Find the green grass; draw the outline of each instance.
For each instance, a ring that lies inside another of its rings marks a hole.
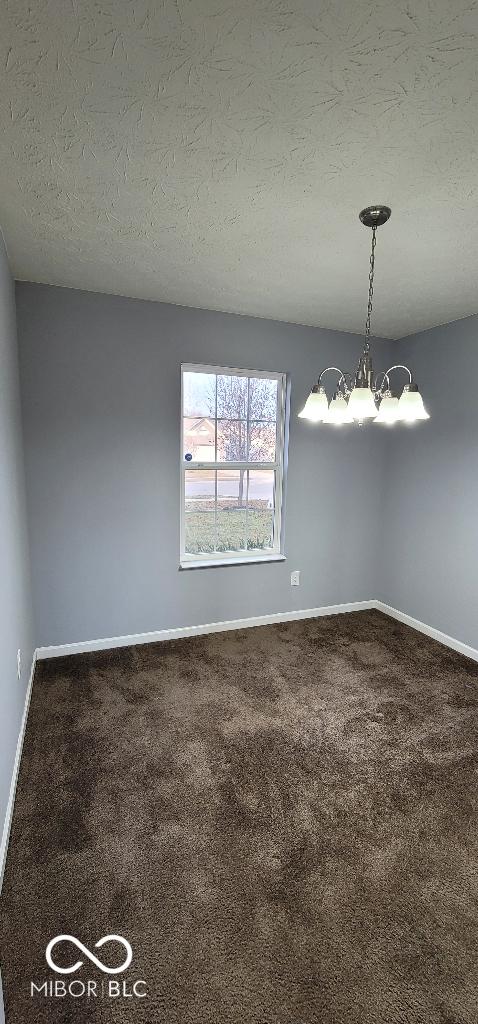
[[[217,538],[214,511],[206,509],[209,503],[200,503],[188,502],[185,519],[186,525],[186,551],[192,554],[213,552],[238,551],[246,549],[246,510],[235,507],[218,508],[217,517]],[[270,548],[273,520],[273,511],[264,503],[256,502],[254,508],[250,506],[247,512],[247,550]]]

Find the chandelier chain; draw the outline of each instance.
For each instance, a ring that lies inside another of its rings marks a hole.
[[[374,281],[375,259],[376,235],[376,226],[374,225],[372,229],[372,240],[370,260],[368,301],[366,322],[365,329],[365,352],[369,353],[370,343],[371,320],[373,304],[373,287]]]

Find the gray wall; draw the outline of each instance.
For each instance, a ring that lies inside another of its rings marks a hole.
[[[57,644],[373,598],[376,592],[372,556],[379,528],[379,507],[375,482],[381,479],[387,440],[379,428],[321,430],[297,420],[296,414],[320,368],[329,361],[354,367],[360,346],[358,337],[264,320],[25,283],[17,285],[36,634],[37,645]],[[179,572],[179,491],[180,363],[188,361],[286,371],[291,375],[292,406],[285,529],[286,562]],[[290,588],[291,569],[302,570],[302,587]],[[378,343],[379,361],[385,366],[391,343]]]
[[[409,362],[414,369],[431,419],[415,428],[404,428],[394,431],[387,474],[387,484],[382,513],[382,526],[380,595],[387,603],[469,645],[478,648],[478,405],[476,389],[478,377],[478,317],[472,317],[404,339],[399,345],[400,361]]]
[[[30,596],[29,563],[25,500],[24,472],[16,336],[14,288],[0,231],[0,837],[3,830],[16,749],[33,654],[33,634]],[[17,649],[22,651],[23,670],[21,681],[17,677]]]

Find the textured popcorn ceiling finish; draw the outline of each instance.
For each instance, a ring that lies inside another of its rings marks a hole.
[[[4,0],[0,36],[0,216],[15,274],[24,279],[246,313],[354,331],[362,329],[365,313],[370,233],[358,223],[358,209],[376,200],[393,206],[392,219],[378,236],[375,333],[394,338],[478,311],[478,207],[477,203],[478,111],[478,3],[461,0],[349,0],[319,3],[315,0],[10,0]]]

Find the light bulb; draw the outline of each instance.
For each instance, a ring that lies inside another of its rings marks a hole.
[[[399,403],[398,397],[393,396],[391,392],[387,389],[381,401],[378,414],[375,420],[375,423],[390,425],[394,425],[399,417],[398,409]]]
[[[353,418],[349,410],[345,397],[341,394],[336,394],[330,403],[327,416],[325,417],[324,422],[335,425],[340,425],[353,422]]]
[[[429,419],[429,415],[426,411],[424,406],[422,397],[415,385],[406,385],[398,402],[398,418],[406,422],[411,423],[416,421]]]
[[[323,421],[328,413],[328,402],[324,387],[319,388],[318,385],[314,385],[301,412],[298,414],[299,418],[303,418],[313,422],[319,422]]]
[[[377,410],[374,399],[373,393],[369,387],[359,387],[355,386],[351,393],[348,404],[348,410],[353,419],[360,421],[367,419],[374,419],[377,415]]]

